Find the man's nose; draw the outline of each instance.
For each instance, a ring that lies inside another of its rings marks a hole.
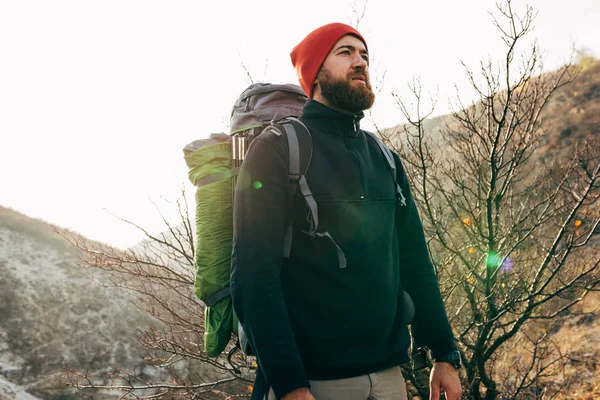
[[[368,66],[368,62],[365,60],[361,54],[355,53],[353,61],[353,66],[355,69],[358,68],[365,70],[366,70]]]

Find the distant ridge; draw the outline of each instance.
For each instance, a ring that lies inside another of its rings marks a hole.
[[[541,115],[546,130],[541,142],[538,154],[541,160],[550,160],[556,157],[567,157],[572,154],[572,149],[574,145],[580,142],[589,135],[600,135],[600,61],[591,57],[584,57],[581,63],[573,66],[580,69],[580,73],[573,82],[560,88],[554,93]],[[452,114],[447,114],[425,120],[424,125],[426,136],[439,142],[447,125],[452,129]],[[388,135],[404,131],[405,124],[401,124],[382,130]],[[402,140],[403,134],[399,134]]]

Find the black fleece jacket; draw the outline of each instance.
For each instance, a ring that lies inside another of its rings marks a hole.
[[[242,167],[236,188],[234,210],[234,237],[231,284],[234,308],[256,353],[259,369],[254,398],[259,398],[259,386],[271,386],[278,398],[295,389],[309,386],[309,380],[339,379],[371,373],[407,362],[409,341],[403,293],[404,288],[415,302],[415,321],[423,335],[419,340],[440,356],[454,349],[453,339],[426,244],[422,227],[401,162],[395,154],[397,178],[406,199],[406,206],[398,201],[390,170],[376,142],[358,128],[361,115],[345,115],[311,99],[305,107],[301,118],[312,135],[312,155],[306,179],[318,205],[319,232],[328,231],[347,257],[347,268],[340,268],[335,245],[326,238],[312,238],[305,234],[308,210],[301,195],[292,200],[288,171],[288,150],[285,138],[266,132],[253,141]],[[282,252],[288,218],[294,218],[293,242],[289,259],[283,259]]]

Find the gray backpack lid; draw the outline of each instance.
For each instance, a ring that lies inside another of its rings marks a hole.
[[[234,105],[231,113],[230,130],[230,134],[234,134],[245,130],[263,126],[273,121],[277,121],[286,117],[296,117],[301,115],[304,106],[308,100],[308,98],[300,86],[293,84],[281,84],[257,83],[251,85],[243,91]]]

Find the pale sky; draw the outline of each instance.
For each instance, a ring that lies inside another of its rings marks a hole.
[[[193,140],[204,138],[213,132],[226,132],[230,110],[239,93],[250,83],[242,62],[256,81],[297,83],[288,53],[309,31],[329,22],[355,23],[352,4],[360,12],[365,1],[356,0],[248,1],[55,0],[51,1],[0,0],[0,205],[81,233],[90,238],[124,248],[140,241],[142,234],[118,221],[111,213],[131,220],[155,233],[164,229],[152,202],[168,215],[172,208],[162,200],[174,201],[183,187],[193,202],[194,188],[188,180],[182,148]],[[371,113],[378,126],[391,126],[403,121],[390,92],[407,93],[406,84],[418,75],[428,91],[439,91],[436,115],[448,112],[448,99],[456,97],[455,83],[465,98],[470,96],[460,60],[475,68],[483,57],[500,58],[504,47],[487,11],[494,11],[493,0],[437,0],[405,1],[371,0],[358,28],[368,42],[372,64],[372,81],[377,83],[386,72],[383,88]],[[600,0],[513,0],[513,7],[520,12],[527,3],[539,12],[529,42],[537,37],[549,69],[567,59],[573,44],[600,58]],[[362,127],[369,128],[373,122],[367,119]]]

